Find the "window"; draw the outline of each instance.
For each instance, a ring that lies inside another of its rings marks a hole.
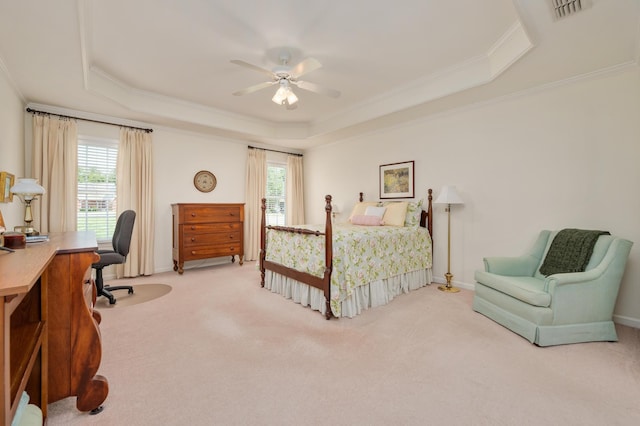
[[[284,226],[286,222],[286,165],[278,163],[268,163],[267,168],[266,208],[266,225]]]
[[[118,151],[118,141],[114,140],[80,137],[78,141],[78,193],[77,210],[78,214],[77,227],[79,231],[91,230],[95,232],[98,242],[110,241],[113,235],[117,219],[116,206],[116,166]]]

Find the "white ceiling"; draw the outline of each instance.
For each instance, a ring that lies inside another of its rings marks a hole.
[[[554,21],[550,0],[395,0],[327,0],[316,2],[293,0],[61,0],[44,2],[37,0],[0,0],[0,64],[27,104],[52,106],[157,125],[164,125],[229,137],[304,149],[378,127],[550,83],[621,66],[637,66],[639,53],[640,0],[581,0],[589,7],[571,17]],[[271,102],[275,86],[239,97],[231,93],[269,79],[267,75],[230,63],[234,58],[273,70],[283,48],[290,50],[293,64],[311,56],[324,65],[301,79],[341,91],[341,96],[335,99],[293,87],[300,100],[298,109],[288,110]]]

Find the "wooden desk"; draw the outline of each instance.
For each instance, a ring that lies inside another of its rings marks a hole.
[[[99,314],[92,312],[96,294],[90,279],[90,266],[100,257],[96,254],[97,244],[94,233],[79,232],[51,233],[49,242],[27,244],[27,248],[18,250],[13,253],[0,251],[0,342],[3,348],[0,352],[2,367],[0,371],[0,422],[8,425],[15,414],[23,389],[29,393],[32,403],[39,405],[45,418],[47,413],[47,404],[69,396],[77,396],[76,407],[82,411],[89,411],[100,406],[108,394],[108,384],[105,378],[96,374],[100,363],[102,349],[99,327]]]

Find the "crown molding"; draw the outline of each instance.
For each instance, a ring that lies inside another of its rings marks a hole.
[[[252,140],[305,140],[340,133],[342,129],[363,125],[368,122],[484,84],[494,79],[534,47],[519,19],[496,41],[485,54],[409,83],[399,89],[369,99],[357,105],[310,122],[300,123],[284,123],[258,119],[192,102],[139,89],[115,78],[92,63],[92,0],[78,0],[78,9],[82,63],[85,90],[102,97],[109,99],[130,110],[169,120],[182,122],[186,125],[209,128],[215,132],[221,132]]]
[[[7,81],[14,92],[22,102],[23,104],[26,103],[26,99],[24,95],[23,95],[8,69],[1,55],[0,57],[0,70],[5,76]]]

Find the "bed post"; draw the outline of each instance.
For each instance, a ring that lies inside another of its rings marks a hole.
[[[432,190],[430,187],[428,190],[428,195],[427,200],[428,198],[427,217],[427,228],[431,237],[433,238],[433,219],[432,200],[433,198],[432,194]]]
[[[264,287],[265,283],[265,268],[264,264],[266,252],[266,232],[265,228],[266,224],[266,198],[262,198],[261,203],[261,214],[260,237],[260,245],[259,262],[259,266],[261,274],[261,287]]]
[[[332,207],[331,203],[332,199],[331,195],[326,195],[325,198],[326,204],[325,209],[326,213],[325,226],[325,261],[324,282],[325,310],[326,308],[325,316],[327,320],[331,319],[332,315],[330,301],[331,303],[331,285],[332,263],[333,254],[332,247],[332,222],[331,217]]]

